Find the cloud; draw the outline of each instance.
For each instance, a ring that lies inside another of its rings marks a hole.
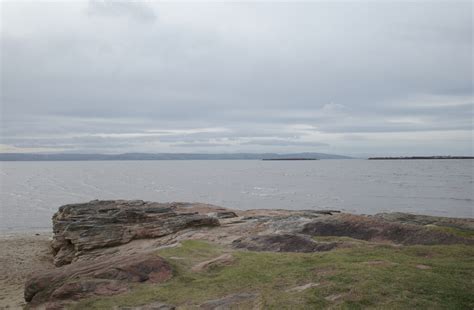
[[[87,12],[90,16],[111,17],[125,17],[130,18],[137,21],[144,22],[154,22],[157,17],[152,7],[148,6],[145,2],[141,2],[135,1],[133,2],[121,0],[90,0]]]
[[[40,147],[25,148],[17,147],[10,145],[8,145],[0,144],[0,153],[45,153],[58,152],[58,151],[62,152],[68,150],[66,149],[59,149],[55,147],[54,148]]]
[[[278,3],[191,3],[107,1],[39,2],[10,1],[2,4],[1,65],[1,142],[12,147],[54,148],[58,150],[120,152],[146,151],[159,152],[184,147],[191,151],[204,150],[293,152],[314,149],[350,154],[377,152],[385,146],[380,134],[408,141],[410,136],[419,137],[418,144],[429,143],[432,153],[470,153],[474,102],[472,83],[472,2],[387,2],[383,1]],[[433,132],[441,132],[450,141],[430,139]],[[397,145],[399,152],[413,149],[411,143]]]
[[[326,143],[307,141],[282,140],[280,139],[257,139],[253,140],[240,143],[243,145],[253,145],[274,146],[300,146],[315,147],[328,146],[328,144]]]
[[[231,144],[217,143],[177,143],[170,146],[175,147],[189,147],[193,148],[202,147],[208,148],[206,147],[217,147],[228,146]]]

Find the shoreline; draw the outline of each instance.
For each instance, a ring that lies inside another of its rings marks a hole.
[[[369,157],[368,160],[448,160],[450,159],[459,160],[474,159],[474,157],[472,156],[410,156],[408,157]]]
[[[45,235],[49,234],[52,238],[53,233],[52,228],[52,226],[48,228],[40,229],[35,228],[29,229],[27,228],[19,230],[4,230],[0,229],[0,238],[3,237],[16,236],[36,234]]]
[[[26,280],[33,274],[39,271],[45,271],[54,269],[50,245],[52,238],[52,232],[36,231],[34,232],[19,232],[4,234],[0,232],[0,309],[8,308],[15,309],[23,308],[26,304],[23,295],[23,291]]]

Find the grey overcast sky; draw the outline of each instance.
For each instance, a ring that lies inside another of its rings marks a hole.
[[[77,152],[86,153],[163,152],[324,152],[357,156],[378,155],[473,155],[473,1],[351,1],[204,3],[97,1],[1,1],[1,131],[0,152]]]

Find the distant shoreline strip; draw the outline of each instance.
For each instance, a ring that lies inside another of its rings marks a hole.
[[[474,159],[474,157],[472,156],[415,156],[413,157],[372,157],[367,159],[372,160],[421,160],[428,159],[426,160],[439,159]]]
[[[289,161],[306,160],[319,160],[315,158],[264,158],[263,161]]]

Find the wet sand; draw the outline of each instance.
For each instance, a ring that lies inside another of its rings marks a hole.
[[[46,232],[23,232],[17,233],[0,234],[0,309],[22,309],[25,303],[23,296],[23,289],[26,279],[32,274],[40,270],[45,271],[54,267],[50,253],[50,242],[51,234]]]

